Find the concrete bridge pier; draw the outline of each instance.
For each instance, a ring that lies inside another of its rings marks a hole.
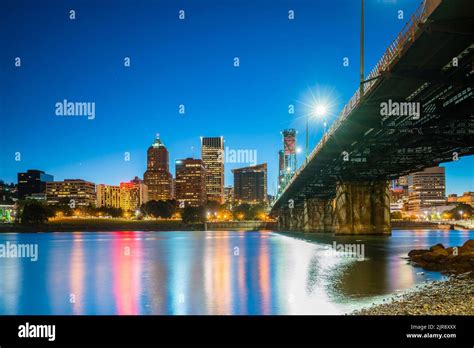
[[[334,232],[333,225],[333,200],[312,198],[306,198],[302,204],[294,206],[293,208],[286,207],[279,210],[278,219],[278,224],[279,230],[309,232]]]
[[[376,182],[341,182],[337,184],[336,190],[334,224],[335,234],[368,234],[391,235],[390,216],[390,209],[389,186],[388,181],[378,181]]]
[[[332,200],[328,199],[309,198],[305,200],[305,205],[307,208],[308,215],[307,232],[333,232],[333,211]]]

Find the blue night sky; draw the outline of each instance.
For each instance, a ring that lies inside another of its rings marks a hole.
[[[274,192],[278,165],[278,150],[282,147],[280,131],[285,128],[296,128],[299,133],[298,146],[304,147],[304,114],[308,111],[303,103],[311,91],[329,98],[332,104],[330,123],[356,90],[358,81],[360,2],[353,0],[202,0],[64,1],[2,0],[0,6],[0,116],[0,179],[16,183],[16,173],[28,169],[40,169],[54,175],[55,179],[81,178],[98,183],[116,184],[142,175],[146,168],[146,150],[158,132],[170,153],[170,169],[174,174],[174,160],[194,155],[200,157],[200,136],[223,136],[229,149],[257,150],[258,163],[267,162],[269,166],[269,191]],[[420,0],[366,0],[366,73],[370,70],[419,4]],[[472,156],[447,165],[447,193],[474,190],[474,160]],[[59,117],[55,115],[55,103],[64,100],[96,103],[96,116],[93,121],[83,117]],[[322,122],[311,122],[310,145],[314,146],[322,135]],[[248,165],[246,163],[226,164],[226,185],[233,184],[230,169]],[[296,104],[295,115],[288,113],[288,104]],[[179,9],[185,10],[185,21],[177,19]],[[22,67],[14,67],[14,57],[21,57]],[[131,57],[131,67],[123,67],[124,57]],[[240,68],[233,67],[233,57],[240,57]],[[76,10],[76,20],[69,20],[70,9]],[[295,10],[295,20],[288,20],[289,9]],[[178,113],[179,104],[185,104],[186,114]],[[405,12],[405,20],[397,19],[399,9]],[[131,161],[124,161],[124,152],[131,153]],[[342,66],[344,56],[349,58],[349,67]],[[15,152],[21,152],[21,161],[15,161]],[[303,150],[297,160],[301,164],[304,154]]]

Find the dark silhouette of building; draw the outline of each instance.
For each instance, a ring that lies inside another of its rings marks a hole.
[[[259,165],[241,168],[232,170],[234,177],[234,201],[242,203],[251,203],[249,204],[263,203],[267,202],[267,164],[265,163]]]
[[[18,198],[23,199],[34,194],[44,194],[46,191],[46,183],[54,180],[53,176],[45,173],[44,171],[36,170],[27,170],[27,173],[18,173],[17,180],[18,178]]]

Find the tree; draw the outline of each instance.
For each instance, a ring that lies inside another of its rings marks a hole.
[[[266,207],[264,204],[260,203],[260,204],[253,205],[250,209],[250,219],[253,220],[264,220],[266,216]]]
[[[398,220],[402,219],[402,213],[399,211],[395,211],[390,214],[391,215],[391,219],[395,219]]]
[[[204,223],[206,220],[206,213],[205,208],[201,206],[197,207],[193,207],[187,206],[183,209],[182,218],[183,223]]]
[[[25,204],[22,211],[21,218],[22,223],[27,224],[39,224],[47,222],[49,217],[53,217],[54,213],[52,209],[38,202],[33,201]]]
[[[148,216],[152,216],[156,218],[171,218],[174,213],[175,213],[176,209],[176,200],[168,200],[164,201],[160,200],[160,201],[153,200],[149,201],[142,205],[140,209],[143,214]]]
[[[461,211],[464,218],[469,218],[473,215],[473,211],[474,209],[468,204],[462,203],[458,203],[455,208],[452,209],[447,212],[454,219],[460,219],[461,217]]]
[[[252,220],[251,206],[246,203],[244,203],[234,207],[233,211],[234,219],[241,220]]]

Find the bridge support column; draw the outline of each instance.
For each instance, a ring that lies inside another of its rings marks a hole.
[[[281,231],[308,231],[308,214],[306,204],[305,202],[303,205],[296,206],[292,208],[285,207],[279,211],[278,218],[278,229]]]
[[[337,184],[336,191],[334,226],[336,234],[376,234],[391,235],[390,216],[389,186],[387,181],[379,181],[377,182],[342,182]]]
[[[307,231],[312,232],[333,232],[333,213],[332,200],[324,199],[311,198],[306,200],[306,204],[308,213],[308,222]]]
[[[278,229],[281,231],[286,231],[290,230],[291,226],[291,214],[289,209],[280,209],[278,216]]]
[[[291,208],[291,215],[292,215],[291,219],[292,221],[291,226],[291,230],[296,231],[304,231],[305,225],[305,208],[304,204],[299,206],[295,206],[292,210]]]

